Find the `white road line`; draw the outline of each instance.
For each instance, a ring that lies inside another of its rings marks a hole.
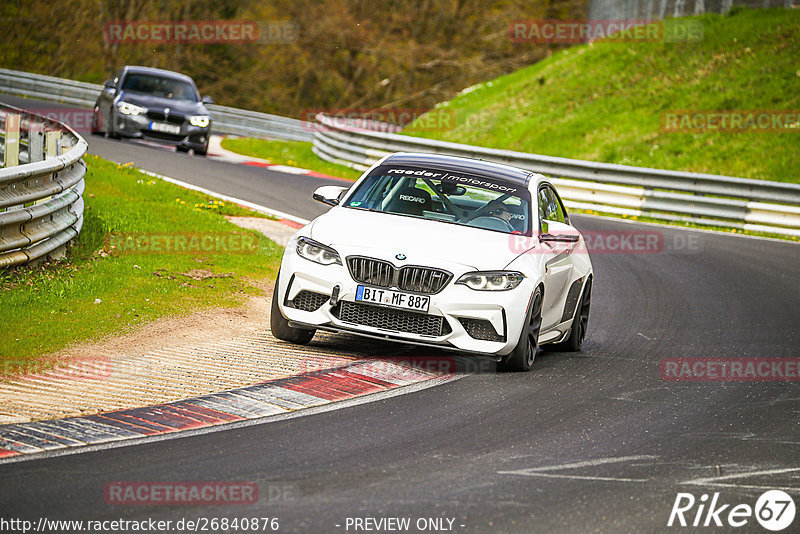
[[[290,214],[262,206],[248,201],[225,195],[207,189],[146,170],[137,168],[138,171],[146,175],[160,179],[180,186],[185,188],[203,193],[210,196],[234,203],[239,204],[265,214],[299,223],[305,225],[311,221]]]
[[[572,475],[549,473],[538,473],[540,472],[526,473],[522,472],[522,471],[501,471],[497,474],[507,474],[518,475],[542,478],[553,478],[579,480],[602,481],[615,482],[649,482],[651,479],[634,479],[609,477]]]
[[[702,485],[715,485],[716,481],[737,479],[758,476],[781,474],[800,471],[800,467],[794,468],[786,468],[766,470],[745,472],[719,476],[695,479],[694,480],[684,481],[683,484]]]
[[[633,455],[631,456],[602,458],[571,463],[537,467],[511,471],[505,471],[500,473],[507,474],[521,474],[523,475],[537,473],[543,471],[550,471],[568,469],[576,469],[586,467],[591,467],[605,464],[626,462],[640,460],[648,460],[657,459],[657,456],[649,455]]]
[[[719,483],[710,483],[705,485],[715,487],[721,487],[739,489],[751,489],[763,491],[772,490],[781,490],[790,493],[800,493],[800,487],[765,486],[757,485],[746,485]]]

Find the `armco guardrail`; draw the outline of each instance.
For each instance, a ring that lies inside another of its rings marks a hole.
[[[72,129],[61,123],[9,106],[0,106],[0,133],[2,137],[2,157],[4,164],[0,171],[0,268],[27,263],[42,258],[54,258],[62,255],[68,242],[78,235],[83,223],[83,198],[85,166],[82,159],[88,148],[86,141]]]
[[[308,141],[312,140],[313,126],[306,122],[295,119],[212,104],[207,106],[212,116],[212,129],[214,133]],[[0,92],[20,96],[68,104],[84,108],[91,109],[102,89],[101,85],[75,81],[49,76],[5,69],[0,69]]]
[[[509,164],[553,177],[552,181],[561,193],[568,207],[629,216],[645,216],[660,220],[688,222],[754,231],[800,236],[800,185],[697,173],[681,172],[584,161],[480,147],[376,131],[356,126],[350,121],[320,115],[316,117],[320,124],[314,133],[314,152],[321,158],[363,171],[387,153],[403,151],[437,153],[479,158]]]

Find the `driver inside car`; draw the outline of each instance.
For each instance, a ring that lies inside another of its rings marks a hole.
[[[489,203],[489,215],[499,218],[510,224],[512,214],[506,206],[502,202],[494,200]]]

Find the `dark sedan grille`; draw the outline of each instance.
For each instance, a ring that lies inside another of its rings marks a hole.
[[[174,113],[166,114],[162,111],[156,110],[149,110],[146,116],[152,120],[157,121],[166,122],[179,125],[183,124],[185,120],[185,116],[181,114]]]
[[[316,311],[330,299],[329,295],[306,290],[302,290],[292,300],[287,302],[287,306],[304,311]]]
[[[396,287],[402,290],[419,293],[434,294],[442,290],[452,278],[452,274],[443,270],[417,266],[407,266],[397,269],[389,262],[372,258],[356,257],[349,257],[347,261],[351,275],[355,281],[381,287]]]
[[[348,301],[342,301],[338,315],[340,320],[348,322],[394,332],[410,333],[427,336],[438,337],[450,332],[449,324],[444,321],[442,316],[438,316],[385,308]]]

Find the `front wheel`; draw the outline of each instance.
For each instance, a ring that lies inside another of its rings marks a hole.
[[[498,365],[499,370],[504,371],[526,371],[530,370],[538,350],[538,339],[542,321],[542,303],[543,299],[541,287],[537,287],[531,299],[530,305],[526,315],[526,320],[516,346],[511,353],[506,356]]]
[[[303,345],[308,344],[312,339],[315,333],[315,330],[295,328],[289,325],[288,320],[281,314],[278,304],[278,300],[280,297],[278,289],[278,282],[276,279],[275,287],[272,298],[270,320],[271,329],[273,336],[280,340]]]

